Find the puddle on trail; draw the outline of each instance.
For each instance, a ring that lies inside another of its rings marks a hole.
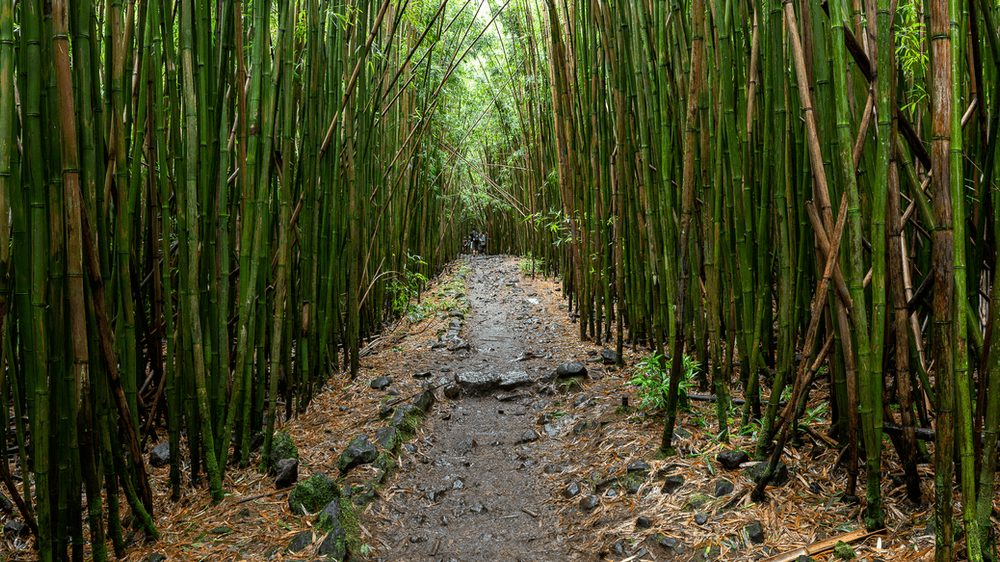
[[[557,430],[549,424],[544,431],[536,425],[545,410],[552,410],[552,397],[545,394],[537,379],[556,368],[556,351],[547,347],[548,319],[539,313],[539,299],[519,286],[516,260],[474,257],[466,286],[471,308],[459,336],[469,343],[469,349],[456,352],[440,351],[450,358],[447,372],[434,373],[439,379],[469,372],[492,373],[527,372],[535,384],[514,389],[492,391],[477,397],[465,392],[459,400],[437,402],[415,439],[406,444],[401,469],[386,483],[382,500],[372,505],[361,521],[373,537],[364,539],[375,548],[371,561],[560,561],[576,559],[568,546],[551,499],[557,492],[558,456],[561,451]],[[527,350],[534,359],[523,362]]]

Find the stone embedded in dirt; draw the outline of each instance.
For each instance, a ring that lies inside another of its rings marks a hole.
[[[463,489],[465,486],[464,481],[460,479],[456,479],[452,485],[452,489],[455,490]]]
[[[378,452],[374,444],[365,436],[356,436],[349,444],[343,453],[339,457],[337,466],[341,474],[345,474],[352,468],[361,464],[369,464],[377,458]]]
[[[312,543],[314,539],[314,535],[312,531],[306,531],[296,535],[288,544],[287,551],[291,553],[295,553],[301,551]]]
[[[483,504],[477,503],[469,509],[470,513],[477,514],[481,514],[490,511]]]
[[[579,503],[580,508],[586,511],[590,511],[596,508],[600,504],[600,500],[598,496],[594,495],[589,495],[582,498]]]
[[[154,467],[163,467],[170,463],[170,445],[168,440],[159,444],[150,452],[149,459],[150,464]]]
[[[496,399],[501,402],[512,401],[523,397],[523,395],[519,393],[513,393],[511,394],[500,394],[496,396]],[[503,411],[499,411],[498,413],[503,413]]]
[[[423,379],[428,378],[432,376],[432,373],[429,371],[426,371],[422,372],[414,373],[412,376],[417,379]]]
[[[429,390],[426,390],[414,399],[412,403],[414,407],[422,412],[426,413],[435,402],[435,397],[433,391]]]
[[[607,365],[612,365],[617,363],[618,357],[616,352],[607,349],[603,349],[600,353],[604,364]]]
[[[550,437],[554,437],[558,436],[559,432],[559,428],[554,424],[549,423],[543,426],[543,431]]]
[[[379,410],[378,418],[385,419],[389,417],[393,414],[395,410],[395,406],[386,405],[382,405]]]
[[[788,467],[783,461],[779,461],[775,468],[774,472],[769,479],[769,484],[775,486],[781,486],[788,482],[790,478]],[[759,483],[764,477],[769,467],[769,462],[763,462],[750,467],[745,471],[745,475],[755,483]]]
[[[14,505],[10,499],[0,494],[0,511],[9,514],[13,512]]]
[[[650,465],[645,461],[640,459],[632,462],[628,465],[626,469],[627,473],[634,473],[639,472],[644,473],[648,473],[651,469]]]
[[[399,391],[395,389],[390,389],[387,391],[387,395],[392,396],[399,396]]]
[[[470,437],[461,441],[457,444],[453,450],[458,456],[463,456],[469,453],[478,446],[478,442],[473,438]]]
[[[587,378],[588,374],[586,367],[583,364],[575,362],[569,362],[558,365],[554,373],[554,379],[577,378]]]
[[[680,546],[680,542],[676,539],[672,537],[663,537],[658,540],[658,544],[665,549],[676,549]]]
[[[499,385],[500,389],[509,391],[519,387],[529,385],[534,382],[527,372],[523,371],[510,371],[500,375]]]
[[[370,382],[370,388],[377,390],[381,390],[388,387],[392,384],[392,380],[386,376],[380,376]]]
[[[389,425],[393,427],[399,428],[407,422],[407,415],[414,411],[416,408],[411,404],[403,404],[396,408],[393,413]]]
[[[677,475],[673,475],[666,478],[660,492],[667,494],[671,494],[678,490],[685,482],[683,476]]]
[[[280,490],[291,486],[297,482],[298,478],[298,467],[299,461],[295,458],[282,459],[277,462],[276,469],[277,474],[275,480],[275,487]]]
[[[567,487],[563,489],[562,494],[565,499],[570,499],[579,495],[581,491],[579,483],[573,480]]]
[[[168,559],[165,554],[161,553],[151,553],[147,559],[147,562],[163,562]]]
[[[443,393],[446,398],[453,400],[459,398],[461,394],[461,389],[458,385],[450,384],[444,387]]]
[[[498,373],[466,371],[456,375],[455,380],[458,385],[469,394],[474,395],[486,394],[496,389],[500,382],[501,377]]]
[[[725,468],[728,470],[735,470],[739,468],[741,464],[749,460],[748,454],[743,451],[736,450],[732,451],[723,451],[717,454],[717,461]]]
[[[699,525],[703,525],[707,522],[708,518],[709,517],[705,514],[703,513],[699,513],[694,515],[694,522]]]
[[[762,544],[766,539],[761,523],[756,520],[754,520],[744,527],[744,528],[751,543],[756,544]]]
[[[574,435],[579,435],[587,433],[591,430],[596,429],[600,425],[598,421],[592,420],[583,420],[578,423],[573,427],[573,431]]]
[[[424,493],[425,498],[432,502],[439,501],[445,497],[447,490],[444,489],[440,490],[431,490]]]
[[[733,492],[734,488],[734,484],[724,479],[717,482],[715,488],[714,494],[716,498],[725,496]]]
[[[799,555],[795,560],[795,562],[815,562],[815,561],[812,557],[802,554],[804,555]]]
[[[626,554],[626,550],[622,543],[624,541],[617,541],[611,545],[610,545],[609,549],[611,553],[617,556],[623,556]]]
[[[466,341],[461,341],[461,340],[453,345],[448,347],[448,351],[453,351],[466,350],[470,349],[470,344]]]
[[[822,487],[816,482],[811,482],[809,485],[809,489],[810,493],[815,494],[821,494],[822,492]]]
[[[567,467],[563,464],[547,464],[543,469],[543,473],[548,474],[557,474],[563,472]]]
[[[646,529],[652,527],[652,521],[648,518],[644,516],[639,516],[636,521],[636,524],[638,527]]]
[[[320,532],[327,532],[332,530],[336,527],[340,525],[340,521],[342,510],[339,498],[330,501],[316,517],[315,522],[315,528]]]
[[[385,451],[393,451],[396,447],[399,441],[399,432],[397,428],[389,426],[385,426],[377,429],[375,435],[375,441],[380,448]]]
[[[10,538],[26,536],[29,532],[29,528],[25,523],[18,521],[9,521],[3,526],[4,537]]]
[[[298,460],[298,455],[297,448],[292,437],[287,432],[278,432],[273,436],[270,450],[268,470],[270,474],[275,474],[278,469],[278,463],[280,460],[293,458]]]
[[[537,441],[540,437],[538,433],[534,429],[529,429],[522,434],[515,442],[514,445],[519,445],[533,442]]]
[[[297,515],[302,515],[307,512],[311,513],[315,512],[335,499],[340,497],[341,493],[336,483],[325,476],[322,472],[318,472],[306,480],[298,483],[289,495],[288,503],[291,513]]]
[[[346,547],[346,532],[343,527],[337,525],[327,536],[321,544],[317,551],[317,555],[325,556],[328,561],[333,561],[340,562],[344,560],[347,554]]]

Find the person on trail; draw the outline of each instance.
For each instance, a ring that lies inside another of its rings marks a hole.
[[[479,234],[474,228],[470,234],[469,239],[472,249],[472,254],[476,256],[479,252],[480,244],[480,239]]]
[[[480,234],[479,240],[480,244],[480,251],[482,254],[486,254],[487,238],[487,234],[485,231]]]

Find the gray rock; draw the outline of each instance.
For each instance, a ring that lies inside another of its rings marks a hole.
[[[651,469],[650,465],[645,461],[640,459],[632,462],[627,467],[626,471],[629,473],[648,473]]]
[[[307,512],[314,513],[335,499],[340,497],[340,490],[336,483],[328,478],[321,471],[308,479],[298,483],[290,494],[288,499],[290,511],[296,515],[301,515]]]
[[[154,467],[162,467],[168,465],[170,462],[170,446],[169,441],[159,443],[150,453],[149,458],[150,464]]]
[[[774,472],[769,479],[769,485],[781,486],[788,482],[790,478],[788,467],[783,461],[779,461],[775,468]],[[764,477],[769,467],[769,462],[763,462],[746,469],[745,475],[755,483],[759,483]]]
[[[0,494],[0,511],[9,514],[13,513],[14,506],[11,500],[4,496]]]
[[[389,426],[385,426],[376,430],[375,437],[375,441],[382,450],[387,451],[393,451],[399,443],[399,433],[397,428]]]
[[[761,523],[755,520],[750,523],[744,528],[750,541],[754,544],[762,544],[766,539]]]
[[[812,557],[802,554],[804,555],[799,555],[795,560],[795,562],[815,562],[815,561]]]
[[[646,529],[652,527],[652,521],[648,518],[644,516],[639,516],[636,521],[637,527]]]
[[[380,390],[384,389],[388,387],[392,384],[392,380],[386,376],[380,376],[375,379],[371,381],[370,385],[371,389]]]
[[[298,479],[298,467],[299,461],[295,458],[290,458],[279,460],[276,467],[277,475],[275,481],[275,485],[276,489],[284,489],[296,483]]]
[[[590,511],[596,508],[600,504],[600,500],[598,496],[594,495],[589,495],[582,498],[579,503],[580,508],[586,511]]]
[[[703,525],[707,522],[708,518],[709,517],[705,514],[703,513],[699,513],[694,515],[694,522],[699,525]]]
[[[435,402],[435,397],[433,391],[429,390],[426,390],[414,399],[412,403],[415,408],[424,413],[426,413]]]
[[[390,417],[394,413],[395,409],[393,406],[387,405],[382,405],[379,410],[378,418],[385,419]]]
[[[361,464],[367,464],[373,462],[377,457],[378,452],[374,444],[365,436],[357,436],[350,442],[348,446],[338,459],[338,468],[342,474],[346,473],[352,468]]]
[[[473,438],[469,437],[461,441],[455,446],[454,451],[458,456],[463,456],[469,453],[478,446],[477,441]]]
[[[548,382],[553,380],[577,377],[582,378],[588,378],[587,369],[583,364],[575,362],[568,362],[559,365],[554,372],[543,379],[543,382]]]
[[[659,539],[658,543],[662,548],[667,549],[676,549],[680,544],[678,540],[672,537],[663,537]]]
[[[581,490],[579,483],[573,480],[567,487],[563,489],[562,494],[564,498],[568,499],[572,499],[580,494]]]
[[[327,532],[332,530],[336,527],[340,525],[340,519],[342,511],[339,497],[330,501],[317,516],[315,520],[315,528],[320,532]]]
[[[603,364],[608,365],[613,365],[617,363],[618,359],[617,353],[611,350],[604,349],[600,352]]]
[[[537,441],[540,437],[538,433],[534,429],[529,429],[522,434],[515,442],[515,445],[525,444]]]
[[[722,466],[728,470],[735,470],[739,468],[741,464],[749,460],[748,454],[743,451],[736,450],[732,451],[723,451],[717,454],[717,460]]]
[[[450,384],[445,386],[443,392],[445,397],[451,400],[459,398],[461,394],[461,387],[456,385]]]
[[[474,514],[480,514],[490,511],[484,505],[477,503],[471,507],[469,511]]]
[[[544,425],[543,428],[544,432],[550,437],[554,437],[558,436],[559,432],[559,428],[554,424],[550,423]]]
[[[467,393],[471,395],[480,395],[488,393],[498,388],[502,377],[498,373],[480,372],[474,372],[470,371],[456,374],[456,383]]]
[[[159,553],[151,553],[147,559],[147,562],[164,562],[167,558],[165,554]]]
[[[522,386],[526,386],[533,383],[533,379],[524,371],[510,371],[500,375],[499,385],[500,389],[508,391]]]
[[[684,484],[684,480],[683,476],[677,475],[673,475],[666,478],[662,487],[661,492],[665,494],[670,494],[676,491]]]
[[[344,560],[347,554],[346,543],[346,532],[343,527],[337,525],[327,536],[321,544],[317,551],[317,555],[325,556],[327,560],[332,561],[340,562]]]
[[[728,495],[733,492],[734,488],[734,484],[726,480],[721,480],[716,483],[714,497],[722,497]]]
[[[27,536],[29,532],[29,528],[25,523],[18,521],[8,521],[3,528],[4,536],[8,538],[20,537]]]
[[[396,408],[393,413],[389,425],[393,427],[400,428],[407,422],[407,415],[414,411],[416,408],[411,404],[403,404]]]
[[[314,535],[312,531],[306,531],[296,535],[288,544],[287,551],[293,553],[298,552],[311,545],[314,539]]]
[[[413,374],[413,378],[419,379],[423,379],[428,378],[432,376],[432,373],[429,371],[423,371],[425,372],[421,372]]]

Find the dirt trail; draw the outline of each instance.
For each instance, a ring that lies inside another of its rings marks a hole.
[[[422,427],[419,438],[408,444],[403,467],[386,485],[384,499],[363,522],[376,538],[378,554],[371,560],[558,561],[571,559],[550,499],[557,491],[548,474],[558,472],[558,446],[535,428],[539,417],[552,401],[537,381],[557,366],[546,336],[552,328],[544,315],[536,315],[541,309],[539,295],[520,287],[516,260],[490,257],[471,258],[473,269],[467,280],[467,293],[471,308],[460,333],[469,349],[440,352],[436,378],[439,385],[458,378],[475,379],[462,373],[492,373],[527,372],[534,384],[508,390],[486,391],[482,396],[467,386],[459,399],[439,402]],[[518,361],[528,351],[541,358]]]

